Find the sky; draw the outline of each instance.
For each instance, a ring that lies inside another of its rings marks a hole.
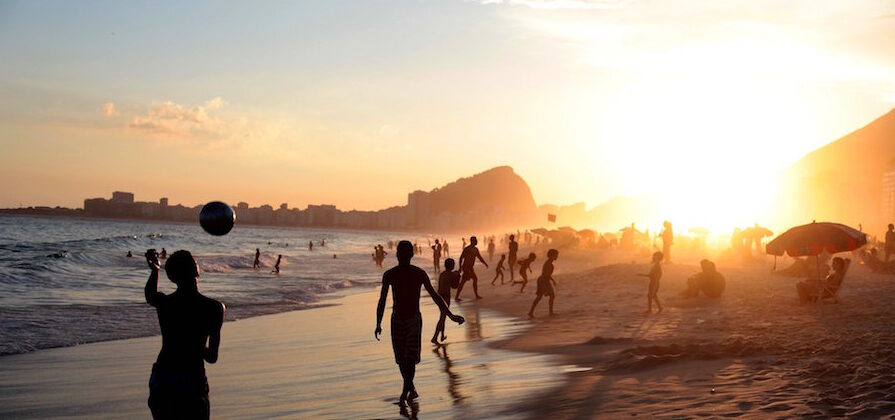
[[[754,204],[723,216],[738,223],[773,205],[767,199],[779,172],[808,152],[866,124],[895,106],[895,1],[638,1],[610,0],[326,1],[294,2],[230,2],[0,1],[0,207],[51,205],[81,207],[86,197],[109,197],[114,190],[133,191],[139,200],[154,201],[161,197],[190,206],[214,199],[304,208],[309,203],[332,203],[343,209],[378,209],[405,203],[408,191],[431,188],[500,165],[510,165],[529,183],[537,203],[567,204],[584,201],[591,207],[618,195],[647,195],[667,204],[667,214],[698,219],[720,211],[713,203],[744,199]]]

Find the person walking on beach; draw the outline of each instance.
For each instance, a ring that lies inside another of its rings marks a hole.
[[[506,258],[506,254],[501,254],[498,264],[496,268],[495,276],[491,284],[494,285],[498,277],[500,277],[502,286],[504,283],[504,262]]]
[[[652,302],[655,302],[658,309],[657,313],[661,313],[663,309],[658,299],[657,294],[659,286],[659,282],[663,274],[661,266],[663,259],[663,252],[655,252],[652,256],[652,266],[650,272],[647,274],[639,274],[639,276],[648,277],[650,280],[648,290],[648,309],[646,313],[652,313]]]
[[[463,317],[453,314],[445,302],[432,286],[425,271],[411,264],[413,253],[413,246],[409,241],[403,240],[398,243],[397,252],[398,265],[386,271],[383,275],[381,292],[377,307],[377,322],[374,335],[378,342],[382,330],[381,325],[389,289],[392,288],[392,296],[391,337],[394,355],[403,379],[403,388],[398,403],[415,400],[418,394],[413,383],[416,367],[420,361],[422,318],[419,308],[420,300],[420,288],[424,287],[441,312],[453,321],[461,324],[465,321]]]
[[[884,262],[888,263],[891,254],[895,253],[895,225],[891,224],[888,224],[888,229],[885,235],[885,243],[884,247],[885,251]]]
[[[311,241],[308,242],[308,247],[309,251],[312,251],[313,247],[313,242]]]
[[[444,256],[449,257],[451,256],[449,250],[449,245],[446,239],[442,239],[443,248],[443,252]]]
[[[221,337],[220,332],[225,313],[225,306],[220,302],[202,295],[198,289],[199,268],[189,251],[180,250],[171,254],[165,265],[166,276],[177,285],[176,291],[168,295],[158,291],[158,281],[160,265],[155,249],[149,249],[145,255],[151,272],[144,289],[145,301],[156,309],[162,336],[162,347],[154,364],[149,382],[150,393],[148,403],[153,419],[171,419],[175,418],[208,419],[210,415],[209,389],[205,372],[204,362],[213,364],[217,362]]]
[[[483,259],[477,247],[477,238],[474,236],[470,236],[470,245],[469,245],[463,249],[459,261],[461,276],[460,283],[456,293],[455,300],[461,301],[460,296],[463,287],[468,280],[472,280],[473,284],[473,288],[476,299],[481,299],[482,297],[478,293],[477,282],[478,278],[474,270],[475,260],[478,259],[487,269],[488,265]]]
[[[517,260],[518,244],[515,240],[515,235],[510,234],[509,238],[508,253],[508,267],[510,272],[511,278],[510,280],[512,284],[515,284],[514,277],[514,268],[516,264]]]
[[[664,257],[664,261],[667,263],[671,262],[670,248],[673,243],[673,236],[672,223],[666,220],[663,224],[663,230],[660,234],[663,244],[663,249],[662,253]]]
[[[444,263],[445,269],[440,275],[438,279],[438,286],[437,291],[448,307],[450,306],[451,296],[451,291],[452,287],[459,284],[460,275],[458,271],[453,271],[456,262],[451,258],[447,258]],[[431,341],[434,344],[439,344],[437,339],[440,332],[440,341],[443,342],[448,338],[444,335],[445,327],[446,314],[442,311]]]
[[[549,296],[549,316],[555,316],[554,309],[555,291],[554,287],[556,283],[552,276],[554,269],[553,263],[558,257],[558,250],[554,249],[550,249],[547,253],[547,259],[542,267],[542,272],[537,281],[537,289],[535,298],[528,314],[529,318],[534,318],[534,311],[537,305],[543,296]]]
[[[256,251],[253,264],[253,269],[255,270],[259,270],[260,268],[260,249],[256,247]]]
[[[487,252],[489,257],[488,261],[489,263],[493,261],[493,255],[495,251],[495,247],[494,240],[493,238],[490,238],[487,248]]]
[[[524,293],[524,289],[528,283],[527,273],[532,272],[531,265],[536,259],[536,254],[532,252],[527,258],[518,262],[519,266],[519,273],[523,281],[517,282],[512,283],[515,284],[522,283],[520,293]]]
[[[436,275],[441,271],[440,266],[440,262],[442,251],[442,246],[437,238],[435,244],[431,246],[433,253],[433,259],[435,270]]]

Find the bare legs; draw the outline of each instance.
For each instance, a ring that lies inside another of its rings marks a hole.
[[[418,394],[415,389],[413,382],[415,375],[415,364],[412,362],[405,362],[398,365],[404,382],[402,393],[399,400],[402,402],[406,400],[411,401],[417,398]]]
[[[658,313],[662,312],[663,308],[658,299],[657,294],[652,293],[648,293],[648,309],[645,313],[651,313],[652,311],[652,304],[654,301],[656,305],[658,310],[657,313]]]
[[[446,314],[441,312],[441,315],[432,338],[431,341],[434,344],[439,344],[438,339],[439,331],[441,334],[440,341],[445,341],[446,337],[444,333],[445,329]]]
[[[533,302],[530,310],[528,314],[529,318],[534,318],[534,311],[536,307],[541,299],[543,295],[542,294],[538,294]],[[555,297],[555,294],[551,293],[546,295],[549,297],[548,303],[549,307],[549,316],[553,316],[555,315],[553,310]]]
[[[495,283],[498,277],[501,279],[501,285],[505,284],[504,283],[504,275],[503,271],[497,271],[494,278],[491,283],[493,285],[495,285]]]

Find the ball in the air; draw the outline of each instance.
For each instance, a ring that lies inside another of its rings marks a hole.
[[[201,210],[199,216],[200,226],[208,233],[217,236],[223,236],[230,232],[234,225],[236,219],[236,215],[233,209],[228,205],[219,201],[214,201],[206,204]]]

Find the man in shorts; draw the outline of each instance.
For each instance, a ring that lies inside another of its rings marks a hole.
[[[488,265],[484,260],[476,246],[477,244],[477,238],[474,236],[470,236],[470,244],[463,249],[459,261],[461,276],[460,284],[456,293],[455,300],[461,301],[460,294],[465,284],[468,280],[472,280],[474,292],[476,299],[481,299],[482,297],[478,293],[477,282],[478,278],[474,270],[475,260],[478,259],[487,269]]]

